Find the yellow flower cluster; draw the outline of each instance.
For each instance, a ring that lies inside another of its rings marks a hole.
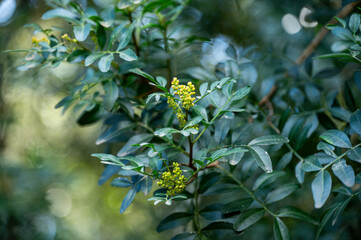
[[[61,38],[67,40],[71,42],[77,43],[77,39],[74,38],[74,39],[68,36],[68,34],[63,34]]]
[[[46,36],[40,37],[33,36],[32,39],[32,43],[36,45],[37,45],[41,42],[45,42],[49,44],[50,44],[50,40]]]
[[[162,176],[162,180],[159,180],[157,184],[162,187],[167,188],[167,195],[171,196],[175,194],[175,193],[179,193],[183,191],[186,187],[186,183],[185,182],[186,180],[184,175],[183,175],[178,163],[173,163],[173,171],[171,172],[170,170],[163,173]]]
[[[172,85],[171,87],[174,89],[174,94],[175,94],[179,95],[181,100],[182,106],[184,108],[187,110],[194,105],[193,101],[196,99],[191,96],[195,94],[195,86],[190,82],[187,83],[187,85],[179,85],[179,80],[176,78],[174,78],[172,82],[171,81]]]
[[[187,85],[179,85],[179,80],[175,77],[171,83],[173,83],[171,87],[174,91],[174,95],[179,95],[182,107],[186,110],[190,110],[188,109],[194,105],[193,101],[196,99],[191,96],[195,94],[195,89],[194,85],[190,82],[187,83]],[[186,117],[182,110],[178,105],[174,99],[175,98],[169,97],[168,96],[168,101],[167,101],[169,105],[173,110],[176,115],[179,122],[181,128],[185,126],[186,122],[187,122],[185,118]]]
[[[173,109],[173,111],[176,115],[179,122],[179,124],[181,128],[185,126],[186,123],[185,116],[183,113],[183,112],[179,107],[176,102],[172,97],[168,97],[168,98],[167,102],[169,106]]]

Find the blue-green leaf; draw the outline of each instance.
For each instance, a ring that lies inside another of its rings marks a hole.
[[[360,26],[360,16],[356,13],[355,13],[351,15],[349,22],[349,26],[352,32],[355,33],[357,32]]]
[[[339,38],[343,40],[351,40],[352,42],[353,38],[352,33],[347,29],[346,28],[338,27],[334,27],[332,30],[332,34],[333,34]]]
[[[72,22],[77,21],[77,17],[74,13],[67,10],[63,8],[55,8],[57,9],[53,9],[43,14],[42,17],[43,20],[51,19],[53,18],[60,17]]]
[[[194,118],[185,125],[183,129],[186,129],[187,128],[195,125],[202,121],[203,118],[200,116],[198,116]]]
[[[255,146],[249,146],[249,149],[251,154],[256,161],[259,166],[266,172],[269,173],[273,171],[272,167],[272,163],[268,153],[263,149],[261,147]]]
[[[353,186],[355,183],[355,174],[353,168],[349,165],[347,165],[345,160],[342,160],[332,165],[332,169],[334,173],[340,180],[345,186],[349,187],[353,187]]]
[[[208,82],[201,84],[199,88],[200,95],[202,96],[206,94],[208,87]]]
[[[299,161],[297,165],[295,167],[295,175],[297,179],[297,180],[301,185],[304,181],[305,172],[302,168],[302,161]]]
[[[313,196],[315,203],[315,208],[321,208],[324,204],[328,197],[331,191],[332,184],[332,180],[330,175],[328,171],[326,170],[321,170],[316,176],[311,185]]]
[[[125,188],[126,187],[130,187],[134,186],[133,182],[126,178],[122,177],[118,177],[118,178],[112,180],[111,184],[112,186]]]
[[[280,144],[289,142],[289,141],[286,137],[279,135],[265,135],[267,136],[262,136],[252,140],[252,141],[247,144],[249,145],[265,145]]]
[[[115,81],[111,80],[109,81],[107,81],[104,85],[104,90],[105,92],[103,104],[104,104],[104,108],[108,111],[110,111],[113,107],[117,99],[119,94],[119,90],[117,85],[116,85]]]
[[[161,76],[157,76],[156,79],[156,80],[162,87],[166,87],[167,83],[167,79],[165,79],[165,78]]]
[[[182,212],[178,212],[170,215],[161,221],[157,227],[157,232],[161,232],[166,230],[186,225],[193,217],[195,215],[192,213]]]
[[[290,162],[292,160],[293,154],[291,151],[283,155],[279,162],[277,163],[276,168],[276,169],[281,170],[285,168]]]
[[[266,211],[262,208],[254,208],[242,212],[236,220],[235,219],[234,227],[237,231],[241,231],[247,228],[252,225],[258,221],[264,216],[265,212]]]
[[[277,216],[282,217],[289,217],[298,219],[309,222],[310,223],[316,225],[318,225],[318,221],[314,220],[313,217],[304,211],[295,207],[290,206],[288,207],[282,208],[277,214]]]
[[[303,162],[301,169],[306,172],[319,171],[322,167],[319,161],[315,156],[312,156],[308,158]]]
[[[251,87],[249,86],[245,86],[247,87],[244,87],[238,90],[234,93],[233,93],[231,98],[233,102],[234,101],[235,101],[243,98],[248,95],[251,89]]]
[[[328,131],[322,134],[321,134],[320,138],[321,138],[325,141],[335,146],[345,148],[350,148],[352,147],[350,141],[345,133],[339,130],[328,130]]]
[[[317,146],[317,150],[322,150],[328,155],[336,158],[337,157],[335,153],[333,152],[335,149],[335,147],[330,144],[326,143],[322,141],[320,142],[319,142]]]
[[[154,135],[161,137],[163,137],[169,134],[174,133],[178,133],[179,131],[173,128],[163,128],[156,130],[154,133]]]
[[[291,194],[299,188],[299,185],[295,184],[286,184],[277,188],[268,194],[265,201],[268,204],[278,201],[283,199]]]
[[[285,175],[285,172],[281,171],[275,171],[271,173],[264,173],[258,177],[254,183],[252,190],[254,191],[260,188],[264,187],[278,179],[280,177]]]
[[[136,194],[136,191],[133,187],[127,194],[123,200],[122,203],[120,210],[120,213],[125,213],[123,212],[127,209],[134,199]]]
[[[361,109],[359,109],[353,113],[350,118],[350,125],[353,130],[359,135],[361,136]]]
[[[194,105],[192,108],[197,114],[198,115],[202,117],[207,123],[208,121],[208,117],[206,109],[203,106],[199,105]]]
[[[361,148],[359,147],[352,149],[347,152],[347,155],[351,160],[361,163]]]
[[[117,154],[118,157],[123,157],[135,152],[138,148],[139,147],[133,146],[133,145],[148,141],[152,139],[153,135],[151,134],[139,134],[130,138],[128,141],[121,149]]]
[[[274,233],[274,236],[276,240],[288,240],[290,239],[290,235],[287,227],[279,217],[276,217],[274,221],[273,229]]]
[[[111,64],[114,59],[114,58],[113,54],[109,54],[107,55],[106,55],[102,57],[101,58],[98,64],[98,66],[100,70],[100,71],[104,72],[108,72],[110,68]]]
[[[85,24],[83,24],[74,26],[74,32],[75,38],[79,41],[85,41],[89,34],[91,29],[91,24],[89,23]]]
[[[134,52],[134,51],[128,48],[129,49],[126,49],[122,51],[118,52],[119,53],[119,57],[127,61],[134,61],[138,59],[137,55]]]
[[[86,67],[91,65],[92,64],[98,59],[104,56],[105,54],[100,52],[97,52],[93,53],[86,57],[85,61],[85,65]]]

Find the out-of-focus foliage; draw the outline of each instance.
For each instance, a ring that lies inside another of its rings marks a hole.
[[[360,43],[360,17],[354,1],[247,1],[191,1],[185,0],[87,1],[47,0],[50,7],[40,17],[51,22],[62,21],[63,25],[44,25],[29,22],[24,26],[32,30],[33,35],[30,47],[7,52],[27,52],[17,65],[17,70],[36,74],[48,74],[51,70],[63,82],[49,81],[44,84],[56,94],[66,86],[68,93],[55,107],[76,116],[78,125],[97,124],[99,133],[94,143],[105,148],[88,150],[106,166],[97,183],[127,189],[110,191],[123,193],[119,212],[128,219],[138,219],[143,215],[132,208],[134,199],[145,198],[155,203],[153,209],[149,201],[150,213],[160,208],[172,211],[156,227],[157,232],[171,230],[172,239],[268,239],[271,233],[275,239],[305,238],[344,239],[361,238],[359,213],[361,196],[360,153],[361,118],[359,65]],[[316,33],[326,31],[321,27],[343,7],[343,18],[337,18],[340,25],[328,27],[336,38],[329,37],[306,48]],[[46,221],[49,229],[66,227],[65,221],[57,225],[50,220],[65,211],[67,206],[57,208],[50,207],[52,215],[35,215],[36,221]],[[47,190],[48,197],[41,200],[50,202],[61,195],[66,203],[70,197],[64,187],[55,187]],[[52,171],[51,177],[59,177],[66,184],[66,174],[50,166],[39,171],[39,175]],[[102,236],[104,221],[99,218],[98,228],[91,228]],[[154,236],[154,230],[149,233],[138,232],[142,239]],[[64,139],[60,141],[72,147],[77,141]],[[94,179],[79,178],[89,184],[94,184]],[[153,218],[144,218],[144,223],[153,224]],[[77,192],[83,188],[80,184],[72,189]],[[67,75],[72,67],[76,68],[72,75]],[[309,54],[316,49],[317,58]],[[9,205],[4,211],[18,207]],[[10,181],[19,181],[20,177],[16,176]],[[93,194],[88,191],[86,195],[90,199]],[[50,119],[42,119],[45,126]],[[66,138],[72,133],[63,133]],[[331,50],[338,53],[327,54]],[[341,63],[332,59],[346,61]]]

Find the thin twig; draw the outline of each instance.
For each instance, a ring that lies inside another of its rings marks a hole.
[[[334,18],[333,18],[324,26],[322,28],[313,39],[311,42],[296,61],[296,65],[301,65],[312,53],[324,38],[327,34],[329,31],[326,27],[326,25],[332,24],[336,24],[337,22],[336,18],[335,17],[342,18],[346,17],[361,1],[361,0],[358,0],[358,1],[350,3],[342,8]]]

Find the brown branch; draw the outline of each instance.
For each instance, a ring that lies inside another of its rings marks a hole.
[[[331,24],[336,24],[337,22],[336,18],[335,17],[342,18],[346,17],[361,1],[361,0],[358,0],[358,1],[350,3],[342,8],[334,18],[333,18],[324,26],[321,29],[313,39],[312,41],[307,47],[296,61],[296,65],[301,65],[312,53],[324,38],[327,34],[329,30],[326,27],[326,25]]]
[[[258,105],[261,106],[262,106],[268,102],[269,102],[270,98],[276,93],[278,88],[276,84],[275,85],[274,84],[268,94],[264,96],[261,100]]]

